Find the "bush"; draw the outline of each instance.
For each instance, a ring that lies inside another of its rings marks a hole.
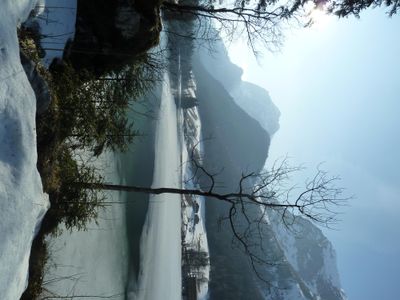
[[[133,129],[133,123],[127,120],[126,114],[133,100],[137,99],[150,89],[158,77],[147,56],[124,69],[103,78],[97,78],[92,74],[84,70],[76,72],[69,64],[53,65],[52,72],[53,76],[52,89],[58,100],[57,107],[59,114],[59,132],[61,140],[66,140],[72,149],[89,149],[97,157],[105,148],[114,151],[126,151],[127,147],[139,133]]]
[[[58,160],[60,184],[58,189],[51,191],[50,196],[52,202],[51,217],[59,221],[64,223],[67,229],[77,228],[79,230],[85,230],[87,223],[97,218],[98,213],[98,209],[103,207],[104,195],[102,192],[83,188],[83,183],[100,183],[103,179],[96,171],[93,167],[78,164],[71,154],[69,150],[65,148],[60,153]]]

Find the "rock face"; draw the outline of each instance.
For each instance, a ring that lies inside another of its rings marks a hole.
[[[84,0],[78,1],[75,37],[73,41],[64,53],[64,58],[71,61],[75,68],[86,68],[98,74],[102,74],[122,67],[131,61],[138,55],[143,53],[159,42],[159,36],[161,29],[160,15],[158,1],[151,0],[147,1],[119,0],[115,1],[101,0]]]
[[[214,50],[210,56],[210,51],[205,51],[204,47],[199,50],[196,54],[196,60],[200,61],[204,67],[214,79],[218,81],[229,94],[235,103],[260,124],[262,128],[266,130],[271,136],[279,129],[279,120],[280,114],[279,110],[272,101],[267,91],[261,87],[249,82],[242,81],[241,79],[243,72],[239,67],[230,62],[228,54],[222,41],[218,40],[213,45]]]
[[[267,91],[264,89],[256,85],[249,82],[241,81],[238,86],[234,87],[230,90],[230,94],[233,98],[235,102],[251,116],[258,121],[262,128],[266,130],[271,136],[279,129],[279,121],[280,113],[277,107],[273,103]]]
[[[310,299],[316,299],[337,300],[347,299],[344,293],[340,288],[340,282],[336,265],[336,254],[332,245],[319,229],[308,220],[301,218],[297,218],[290,231],[283,225],[280,216],[274,212],[269,213],[271,227],[275,234],[276,240],[285,258],[285,264],[290,266],[291,270],[291,276],[295,279],[296,284],[312,296]]]
[[[202,162],[207,170],[212,173],[220,172],[217,179],[220,186],[215,191],[222,192],[237,190],[237,184],[243,170],[257,172],[264,164],[267,155],[270,139],[268,133],[253,119],[240,108],[221,84],[212,77],[198,61],[193,61],[193,68],[197,86],[197,94],[204,141],[204,150]],[[226,216],[229,206],[223,202],[212,199],[206,199],[206,226],[209,245],[211,268],[209,288],[210,299],[263,299],[263,293],[253,275],[251,267],[246,256],[238,249],[232,247],[232,234],[227,223],[223,223],[220,227],[217,222],[221,216]],[[209,182],[203,181],[203,189],[208,186]]]

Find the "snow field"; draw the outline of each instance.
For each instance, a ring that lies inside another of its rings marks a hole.
[[[26,19],[34,5],[36,1],[20,0],[3,0],[1,4],[0,17],[0,239],[0,299],[9,300],[19,299],[27,284],[29,256],[33,238],[49,205],[47,197],[43,192],[40,177],[36,167],[37,160],[35,123],[36,101],[34,94],[20,63],[18,42],[16,29],[19,24]]]

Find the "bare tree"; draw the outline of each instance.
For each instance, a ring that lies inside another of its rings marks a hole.
[[[350,197],[343,196],[344,190],[336,185],[340,177],[332,177],[319,168],[314,176],[305,183],[305,189],[293,196],[296,191],[295,187],[287,187],[291,174],[301,169],[297,167],[290,167],[285,160],[274,164],[270,170],[257,173],[243,173],[237,184],[237,190],[227,193],[220,193],[215,191],[218,174],[213,174],[207,171],[198,160],[192,158],[192,163],[194,167],[194,176],[192,180],[200,173],[204,174],[210,182],[208,190],[197,188],[191,189],[163,187],[159,188],[83,182],[78,183],[81,187],[92,190],[109,190],[146,193],[151,194],[164,194],[197,195],[224,202],[228,204],[226,215],[221,218],[220,222],[226,222],[231,230],[236,245],[246,254],[257,277],[266,283],[268,282],[259,271],[259,267],[273,264],[266,254],[267,253],[263,239],[268,226],[268,213],[272,211],[279,214],[286,226],[290,226],[297,217],[304,217],[320,225],[329,226],[336,221],[338,207],[345,204]],[[107,202],[103,204],[110,204],[116,202]]]
[[[214,20],[213,24],[218,27],[219,31],[223,31],[231,38],[238,35],[245,34],[251,49],[256,54],[256,47],[259,42],[268,48],[272,49],[280,45],[282,40],[282,33],[281,29],[282,25],[287,24],[293,21],[303,26],[313,25],[313,21],[309,13],[313,10],[320,10],[340,18],[351,16],[360,17],[360,13],[366,9],[380,7],[388,7],[387,13],[390,17],[396,14],[400,6],[400,1],[368,0],[289,0],[282,1],[276,0],[253,0],[220,1],[210,0],[206,1],[196,0],[182,0],[177,2],[173,1],[162,1],[161,8],[165,11],[175,13],[175,16],[191,18],[199,20],[200,26],[208,27],[210,23],[204,22],[204,20]]]
[[[246,1],[236,1],[233,5],[226,7],[217,7],[211,2],[201,3],[201,1],[195,1],[190,4],[184,4],[189,2],[184,0],[180,4],[164,1],[162,5],[163,10],[172,13],[176,16],[186,16],[187,19],[196,19],[198,26],[203,30],[198,30],[202,39],[216,40],[214,32],[211,28],[216,28],[218,32],[223,32],[229,40],[244,34],[247,38],[248,44],[255,54],[258,42],[270,50],[280,45],[282,39],[281,28],[282,24],[292,18],[297,19],[298,11],[290,12],[287,7],[276,5],[276,1],[272,1],[268,5],[266,1],[259,1],[258,5],[252,6],[248,5]]]

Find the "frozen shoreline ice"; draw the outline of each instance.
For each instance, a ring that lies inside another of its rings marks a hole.
[[[141,239],[141,264],[137,292],[129,294],[129,299],[151,300],[156,299],[166,299],[170,300],[181,299],[181,203],[180,195],[164,194],[150,196],[148,212]],[[156,153],[154,170],[153,187],[173,187],[180,186],[180,175],[179,146],[178,142],[176,108],[169,84],[169,78],[165,74],[163,84],[162,97],[160,107],[159,119],[157,124],[155,144]]]

